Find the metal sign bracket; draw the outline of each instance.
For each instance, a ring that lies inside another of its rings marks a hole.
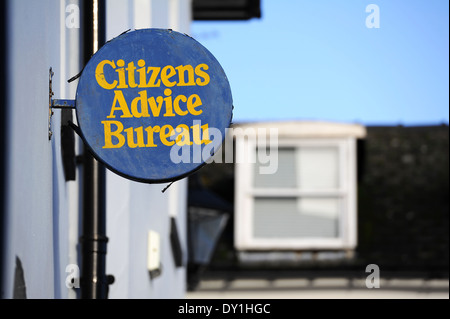
[[[48,137],[50,141],[53,134],[51,124],[51,120],[53,113],[54,115],[53,109],[75,109],[75,100],[65,99],[53,99],[54,93],[52,89],[52,80],[54,73],[51,67],[50,66],[49,73],[49,105],[48,128]],[[75,124],[74,124],[70,126],[76,130],[78,134],[78,130],[74,128]]]

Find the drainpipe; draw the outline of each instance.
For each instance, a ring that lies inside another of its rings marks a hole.
[[[106,235],[106,202],[105,167],[101,163],[94,159],[86,146],[83,146],[84,150],[82,156],[83,167],[82,194],[82,234],[80,238],[81,250],[81,299],[107,299],[108,295],[108,287],[113,281],[113,276],[106,276],[106,257],[108,237]],[[82,29],[83,43],[83,60],[85,66],[91,57],[105,42],[105,0],[80,0],[83,14]]]

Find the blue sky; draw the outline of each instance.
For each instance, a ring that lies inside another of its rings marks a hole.
[[[319,0],[262,0],[262,18],[245,21],[194,21],[191,26],[191,34],[217,58],[225,71],[231,86],[235,108],[233,121],[280,120],[292,119],[301,120],[318,120],[357,123],[368,125],[431,125],[449,122],[449,2],[444,0]],[[366,19],[371,13],[366,13],[366,8],[370,3],[379,6],[380,28],[366,28]]]

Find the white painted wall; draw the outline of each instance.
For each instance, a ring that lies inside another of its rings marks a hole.
[[[4,151],[7,161],[5,224],[5,263],[2,267],[5,281],[1,291],[1,298],[12,298],[16,255],[22,261],[27,298],[76,298],[75,292],[65,287],[66,265],[78,263],[79,217],[79,201],[78,192],[81,176],[74,182],[65,182],[61,159],[60,136],[60,110],[55,110],[52,118],[53,138],[48,140],[48,88],[49,68],[53,67],[54,72],[53,83],[54,98],[74,99],[78,81],[68,84],[66,80],[78,73],[82,67],[79,62],[80,29],[67,29],[65,22],[67,5],[78,0],[8,0],[9,35],[7,71],[9,82],[8,120],[8,149]],[[166,184],[149,185],[129,181],[107,171],[107,234],[109,238],[107,258],[107,273],[115,276],[116,281],[110,288],[110,298],[184,298],[186,269],[175,267],[170,244],[170,216],[177,216],[178,229],[186,261],[186,200],[187,184],[185,180],[174,183],[165,193],[160,192]],[[107,0],[107,41],[128,29],[150,27],[170,28],[187,34],[190,23],[190,0]],[[161,251],[162,275],[151,280],[147,270],[147,234],[150,229],[161,235]]]
[[[39,1],[15,0],[8,3],[9,42],[7,46],[9,58],[7,62],[9,83],[8,120],[8,140],[9,146],[4,155],[7,159],[6,202],[6,232],[5,263],[3,267],[5,281],[2,290],[4,298],[12,298],[16,256],[22,260],[27,298],[68,298],[68,290],[65,285],[65,268],[69,261],[69,195],[74,186],[65,182],[61,159],[60,136],[60,111],[56,111],[52,118],[53,136],[50,141],[48,137],[49,67],[54,69],[53,87],[56,97],[65,98],[72,90],[66,82],[74,68],[78,69],[78,30],[65,30],[65,12],[66,1],[43,0]]]

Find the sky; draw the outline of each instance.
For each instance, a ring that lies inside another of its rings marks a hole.
[[[436,125],[449,122],[449,1],[443,0],[261,0],[262,17],[244,21],[193,21],[190,34],[215,56],[224,70],[230,83],[234,106],[234,121],[312,120],[363,124],[368,125]],[[372,3],[379,8],[379,28],[372,27],[376,21],[376,11],[366,9]]]

